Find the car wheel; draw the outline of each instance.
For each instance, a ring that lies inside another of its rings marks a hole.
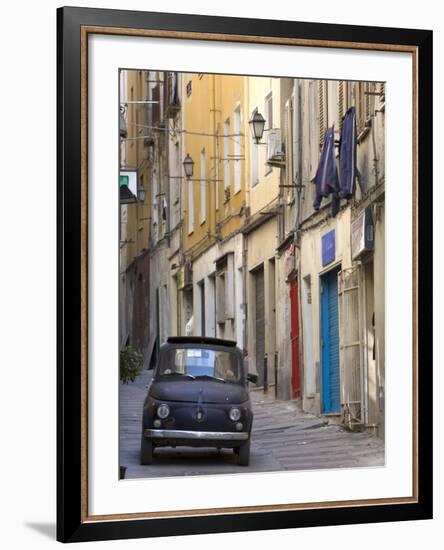
[[[238,461],[239,465],[243,466],[247,466],[249,465],[250,455],[250,441],[248,441],[240,446],[238,450]]]
[[[141,465],[147,465],[152,464],[153,458],[153,445],[152,441],[147,440],[142,434],[141,443],[141,450],[140,459]]]

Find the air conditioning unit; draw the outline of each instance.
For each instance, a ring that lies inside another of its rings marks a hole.
[[[281,129],[277,128],[268,130],[267,139],[267,164],[280,166],[285,160],[285,156],[282,149]]]

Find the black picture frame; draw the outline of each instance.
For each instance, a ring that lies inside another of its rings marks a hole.
[[[57,334],[58,349],[57,394],[58,405],[57,428],[57,540],[69,542],[208,533],[426,519],[432,519],[432,205],[432,31],[423,30],[232,18],[208,16],[65,7],[57,10],[57,87],[58,177],[57,224],[58,279]],[[86,307],[84,294],[87,265],[82,246],[82,233],[85,229],[82,214],[82,171],[86,170],[86,161],[82,154],[82,133],[87,122],[82,115],[81,79],[84,68],[81,63],[82,31],[84,27],[155,30],[193,33],[298,39],[307,41],[328,43],[333,47],[338,43],[396,46],[407,46],[416,50],[416,105],[417,129],[416,144],[417,208],[417,239],[416,322],[418,367],[415,405],[417,409],[417,492],[415,502],[384,503],[291,510],[259,511],[246,514],[232,513],[170,517],[89,521],[85,515],[82,491],[86,481],[86,474],[82,468],[82,440],[85,436],[82,415],[86,399],[81,380],[81,372],[86,334],[82,326],[82,309]]]

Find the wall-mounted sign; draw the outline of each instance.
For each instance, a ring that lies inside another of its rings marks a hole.
[[[322,267],[332,262],[334,262],[335,258],[335,231],[334,229],[323,235],[321,239],[322,251]]]
[[[137,182],[137,170],[128,170],[126,171],[120,171],[119,181],[120,197],[120,201],[122,204],[126,204],[137,201],[137,191],[138,187]]]
[[[357,259],[363,254],[373,250],[374,246],[374,228],[371,207],[367,207],[361,211],[351,223],[351,254],[353,260]]]

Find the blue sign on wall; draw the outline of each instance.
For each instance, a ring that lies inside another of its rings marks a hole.
[[[334,229],[322,236],[322,265],[324,266],[334,261],[335,259],[335,231]]]

